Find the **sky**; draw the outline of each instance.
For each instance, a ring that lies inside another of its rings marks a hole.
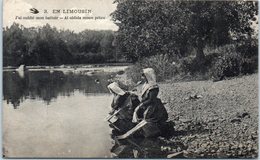
[[[26,27],[33,27],[42,26],[48,23],[52,26],[54,26],[60,29],[69,29],[78,32],[82,31],[86,29],[97,30],[112,30],[116,31],[118,28],[111,19],[110,15],[116,8],[116,4],[112,4],[114,0],[3,0],[3,27],[10,26],[15,22],[16,22]],[[29,16],[39,16],[43,17],[48,16],[57,16],[62,17],[69,16],[67,17],[76,16],[90,16],[97,17],[95,16],[105,17],[105,19],[99,20],[66,20],[62,19],[56,20],[24,20],[16,19],[16,16],[20,16],[24,17]],[[57,14],[51,13],[55,9],[86,9],[91,10],[91,14],[67,14],[63,13]],[[35,8],[40,11],[38,14],[34,14],[30,13],[30,8]],[[258,26],[254,21],[252,27],[258,32]],[[48,14],[44,13],[44,9],[48,11]]]
[[[111,19],[110,15],[116,8],[116,4],[112,4],[114,0],[3,0],[3,27],[10,26],[15,22],[20,24],[26,27],[33,27],[42,26],[48,23],[49,24],[58,28],[59,29],[69,29],[78,32],[82,31],[86,29],[99,30],[112,30],[116,31],[118,28]],[[41,20],[31,19],[32,20],[22,19],[16,19],[17,16],[25,17],[30,16],[34,16],[34,18],[39,17],[43,17],[47,16],[48,17],[52,16],[63,17],[67,16],[70,17],[75,16],[86,17],[105,17],[105,19],[94,20],[74,20],[70,19],[66,20],[65,19],[53,20],[49,20],[45,19]],[[60,9],[61,11],[64,9],[82,9],[91,10],[91,13],[69,13],[71,14],[65,13],[53,13],[53,9]],[[35,8],[40,12],[37,14],[32,14],[30,11],[31,8]],[[44,10],[47,10],[48,13],[44,13]]]

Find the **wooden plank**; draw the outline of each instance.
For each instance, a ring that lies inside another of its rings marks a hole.
[[[139,123],[133,128],[126,133],[120,136],[115,137],[118,139],[124,139],[135,133],[137,131],[147,124],[148,122],[144,120],[143,120]]]
[[[182,150],[181,152],[177,152],[172,154],[167,155],[167,158],[172,158],[180,155],[184,152]]]
[[[111,115],[108,115],[105,119],[105,121],[108,121],[118,114],[118,113],[123,109],[121,108],[115,112]]]
[[[113,127],[119,131],[121,131],[117,126],[112,123],[113,122],[108,121]]]

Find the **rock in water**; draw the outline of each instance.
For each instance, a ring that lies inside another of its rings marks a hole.
[[[15,70],[20,71],[25,71],[26,68],[25,65],[21,64],[23,65],[21,65]]]
[[[100,83],[99,79],[96,79],[95,81],[98,85]]]
[[[122,69],[121,71],[118,71],[117,74],[120,75],[121,75],[125,73]]]
[[[17,71],[19,76],[22,78],[24,78],[25,74],[26,73],[24,73],[26,69],[25,65],[21,65],[15,70]]]

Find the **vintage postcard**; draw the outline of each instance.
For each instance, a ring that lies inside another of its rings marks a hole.
[[[3,53],[2,142],[2,158],[207,158],[258,158],[258,6],[258,1],[195,1],[167,0],[21,0],[3,0]]]

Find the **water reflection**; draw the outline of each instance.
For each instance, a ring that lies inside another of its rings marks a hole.
[[[35,99],[26,99],[20,105],[18,110],[14,110],[11,106],[13,105],[4,103],[3,108],[3,139],[4,155],[9,158],[99,158],[104,158],[110,156],[110,150],[112,146],[110,135],[110,129],[103,119],[106,117],[109,110],[108,105],[111,100],[111,96],[108,94],[90,95],[86,96],[83,92],[76,91],[70,96],[58,96],[58,98],[47,106],[43,101],[39,101]]]
[[[15,109],[26,99],[33,99],[42,100],[48,105],[59,96],[69,96],[74,93],[75,89],[87,95],[91,94],[95,94],[108,93],[107,86],[110,75],[109,74],[99,73],[92,74],[81,72],[83,74],[77,74],[70,72],[65,74],[61,71],[25,71],[22,76],[19,72],[15,71],[5,71],[3,74],[3,88],[4,100],[6,100],[8,104],[11,103]]]
[[[160,128],[159,134],[155,134],[157,129],[151,126],[151,124],[147,124],[138,130],[133,134],[124,139],[118,139],[118,135],[119,136],[123,134],[128,131],[121,130],[129,126],[130,128],[134,128],[123,122],[121,122],[125,120],[118,119],[113,123],[111,122],[109,126],[112,128],[111,137],[114,141],[114,144],[110,151],[113,158],[166,158],[168,154],[176,153],[178,148],[178,150],[185,149],[185,146],[181,143],[175,143],[168,140],[174,133],[173,122],[169,121],[164,124]],[[178,156],[181,157],[181,155]]]
[[[125,140],[120,140],[114,139],[115,141],[115,143],[111,150],[111,153],[113,158],[166,158],[166,152],[161,150],[161,145],[159,139],[139,138],[129,138]]]
[[[183,143],[179,142],[173,142],[168,140],[163,136],[151,138],[147,138],[140,136],[134,136],[121,140],[117,139],[116,136],[115,132],[112,131],[112,139],[114,140],[114,144],[110,151],[111,151],[111,157],[116,158],[166,158],[170,154],[179,152],[179,151],[187,149],[187,148]],[[182,154],[177,155],[179,156],[175,156],[175,158],[184,158]]]

